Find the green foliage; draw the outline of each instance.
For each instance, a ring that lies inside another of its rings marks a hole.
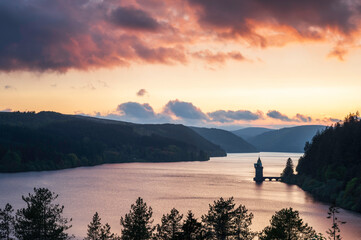
[[[10,204],[6,204],[4,208],[5,209],[0,209],[0,239],[7,240],[11,240],[15,238],[11,237],[14,235],[14,229],[15,219],[13,215],[14,210]]]
[[[16,222],[15,226],[16,236],[21,240],[47,239],[58,240],[72,239],[65,231],[72,226],[67,224],[72,220],[63,217],[62,215],[64,207],[54,203],[58,196],[56,194],[45,188],[34,188],[34,194],[28,194],[28,196],[22,196],[22,198],[25,202],[27,206],[26,208],[19,209],[16,214]]]
[[[163,240],[178,240],[182,239],[182,226],[181,221],[183,217],[183,215],[178,213],[180,212],[177,209],[173,208],[170,213],[171,214],[163,215],[163,216],[161,220],[161,224],[157,224],[157,230],[156,239]]]
[[[317,234],[308,224],[304,224],[302,219],[299,216],[299,212],[295,211],[291,208],[287,208],[279,211],[275,213],[270,221],[270,225],[265,228],[260,235],[260,239],[263,240],[306,240],[316,238]]]
[[[324,131],[319,133],[314,136],[311,143],[306,143],[304,155],[300,158],[296,169],[298,173],[295,182],[305,190],[311,192],[317,199],[334,203],[344,208],[356,211],[361,212],[361,123],[358,112],[355,114],[349,114],[345,119],[343,123],[338,123],[331,127],[327,127]]]
[[[131,205],[131,209],[129,213],[125,215],[125,218],[121,217],[120,224],[121,222],[122,228],[123,226],[121,240],[147,240],[151,238],[155,229],[152,225],[153,221],[152,219],[153,212],[151,207],[148,208],[146,203],[139,197],[136,201],[136,203]]]
[[[209,210],[207,214],[201,217],[203,222],[204,222],[206,230],[206,235],[207,239],[216,239],[225,240],[231,237],[238,239],[253,239],[255,235],[249,228],[252,222],[253,215],[252,213],[248,214],[246,208],[242,205],[235,209],[235,205],[233,197],[226,200],[222,198],[216,201],[215,200],[213,205],[209,205]]]
[[[197,240],[202,239],[202,224],[199,222],[194,218],[194,214],[190,211],[188,211],[187,217],[184,222],[182,226],[182,239],[185,240]]]

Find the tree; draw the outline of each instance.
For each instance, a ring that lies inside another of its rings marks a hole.
[[[14,234],[14,218],[13,214],[14,210],[10,204],[8,203],[7,202],[4,209],[0,209],[0,239],[9,240],[15,239],[12,237]]]
[[[160,226],[158,223],[157,228],[157,232],[156,237],[157,239],[168,240],[172,240],[181,239],[182,230],[182,226],[181,221],[183,217],[183,215],[178,213],[180,212],[176,208],[172,208],[170,214],[164,215],[162,217]]]
[[[241,205],[236,209],[234,209],[235,206],[233,196],[227,200],[222,199],[215,201],[213,205],[209,205],[209,210],[207,215],[202,216],[202,221],[204,222],[206,229],[206,237],[212,239],[226,240],[229,236],[238,239],[253,239],[254,235],[256,235],[249,230],[253,216],[253,214],[247,214],[247,210],[245,206]]]
[[[155,227],[152,226],[153,220],[151,220],[153,212],[151,207],[148,208],[146,203],[139,197],[136,201],[136,203],[131,205],[131,209],[129,213],[125,215],[125,218],[121,217],[120,221],[122,226],[123,226],[121,239],[126,240],[146,240],[151,238],[153,234]]]
[[[304,224],[302,219],[299,216],[299,212],[295,211],[291,208],[285,208],[287,209],[282,209],[274,214],[270,222],[271,225],[266,227],[259,236],[260,240],[278,240],[282,239],[287,240],[303,240],[315,238],[319,236],[308,224]]]
[[[120,239],[113,233],[111,233],[111,228],[109,224],[107,223],[104,225],[101,224],[101,218],[100,218],[98,213],[96,212],[93,217],[92,220],[88,226],[87,237],[83,239],[86,240],[111,240]]]
[[[293,162],[291,158],[288,158],[287,161],[286,166],[283,171],[281,175],[283,178],[287,178],[293,176],[294,174],[294,167]]]
[[[240,205],[234,212],[235,235],[235,239],[240,240],[249,240],[253,239],[256,235],[256,233],[252,232],[249,227],[252,223],[253,215],[252,213],[248,213],[248,209],[243,205]]]
[[[27,205],[27,207],[18,210],[16,214],[16,221],[15,228],[16,236],[21,240],[32,240],[37,239],[41,240],[46,239],[59,240],[72,239],[65,231],[69,229],[72,225],[67,225],[72,221],[62,217],[64,207],[54,203],[58,196],[58,195],[46,188],[34,188],[34,194],[28,194],[28,196],[21,196]]]
[[[188,211],[187,217],[184,222],[182,226],[182,239],[187,240],[196,240],[201,239],[202,229],[202,224],[199,222],[194,218],[194,214],[190,211]]]
[[[339,213],[338,208],[332,205],[332,206],[329,207],[328,215],[327,218],[332,219],[332,225],[330,230],[329,228],[327,232],[325,232],[329,235],[328,239],[331,240],[341,240],[342,238],[340,234],[337,234],[341,232],[340,231],[339,224],[344,224],[347,222],[340,221],[336,216],[337,213]]]

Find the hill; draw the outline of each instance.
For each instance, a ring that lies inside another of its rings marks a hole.
[[[357,115],[349,115],[345,120],[343,124],[338,123],[332,127],[328,127],[321,133],[314,136],[311,143],[306,144],[304,155],[300,159],[296,169],[298,173],[291,182],[296,183],[305,190],[309,192],[319,199],[333,203],[344,208],[356,211],[361,212],[361,122]]]
[[[228,153],[238,153],[255,152],[259,152],[256,148],[241,138],[232,133],[228,131],[214,128],[206,128],[190,127],[190,128],[203,137],[209,141],[217,145],[218,145]]]
[[[247,128],[240,129],[238,130],[232,131],[232,133],[242,138],[247,141],[249,139],[256,136],[269,131],[272,131],[273,129],[257,127],[249,127]]]
[[[251,138],[247,140],[258,149],[264,152],[304,152],[304,147],[306,142],[311,140],[314,135],[319,131],[321,131],[326,127],[321,125],[306,125],[304,126],[300,126],[287,128],[283,128],[278,130],[274,130],[265,132],[257,136]]]
[[[2,112],[0,116],[0,172],[8,172],[61,169],[71,167],[95,165],[105,163],[145,161],[181,161],[208,160],[210,156],[223,156],[227,154],[220,147],[208,141],[185,126],[168,124],[160,125],[144,125],[72,115],[65,115],[53,112],[27,113],[14,112],[8,113]]]

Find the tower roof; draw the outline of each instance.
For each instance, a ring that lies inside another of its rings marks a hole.
[[[262,163],[260,157],[259,157],[257,161],[257,164],[260,166],[262,166]]]

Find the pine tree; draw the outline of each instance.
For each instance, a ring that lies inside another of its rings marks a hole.
[[[8,203],[7,202],[4,209],[0,209],[0,239],[9,240],[15,239],[12,237],[14,234],[14,225],[15,223],[13,214],[14,210],[10,204]]]
[[[299,216],[299,211],[294,211],[291,207],[286,209],[282,209],[274,214],[270,221],[271,225],[266,227],[262,232],[259,237],[260,240],[276,240],[285,239],[289,240],[312,239],[318,239],[317,236],[318,236],[312,227],[308,226],[308,224],[303,223],[303,220]]]
[[[104,225],[103,225],[100,231],[100,240],[116,240],[121,239],[113,233],[111,233],[111,228],[109,224],[107,223]]]
[[[287,161],[286,166],[283,171],[281,175],[283,177],[288,177],[294,175],[294,166],[293,162],[291,158],[288,158]]]
[[[173,208],[170,214],[164,215],[163,216],[161,220],[161,225],[157,224],[157,233],[156,238],[162,240],[172,240],[181,239],[182,230],[182,226],[181,221],[183,217],[183,215],[178,213],[180,212],[177,209]]]
[[[36,239],[43,240],[51,239],[54,240],[61,240],[72,239],[65,231],[69,229],[72,225],[68,225],[71,220],[65,219],[62,215],[64,207],[54,203],[58,196],[58,195],[45,188],[34,188],[34,194],[28,194],[28,196],[22,196],[22,198],[25,202],[27,206],[26,208],[19,209],[16,214],[16,221],[15,228],[16,236],[21,240],[32,240]]]
[[[99,240],[101,235],[101,218],[100,218],[98,213],[96,212],[93,217],[92,220],[88,226],[87,235],[87,237],[83,239],[85,240]]]
[[[248,213],[248,209],[243,205],[240,205],[234,212],[235,235],[235,239],[240,240],[252,240],[256,235],[256,233],[252,232],[250,228],[249,228],[252,223],[253,215],[252,213]]]
[[[201,239],[202,231],[202,224],[199,222],[194,218],[194,214],[190,211],[188,211],[187,217],[184,222],[182,228],[182,239],[187,240],[196,240]]]
[[[139,197],[136,201],[136,203],[131,205],[131,209],[129,213],[125,215],[125,218],[121,217],[120,221],[123,228],[122,233],[121,240],[146,240],[151,239],[154,231],[155,227],[152,226],[153,220],[151,220],[153,212],[151,207],[148,208],[146,203]]]

